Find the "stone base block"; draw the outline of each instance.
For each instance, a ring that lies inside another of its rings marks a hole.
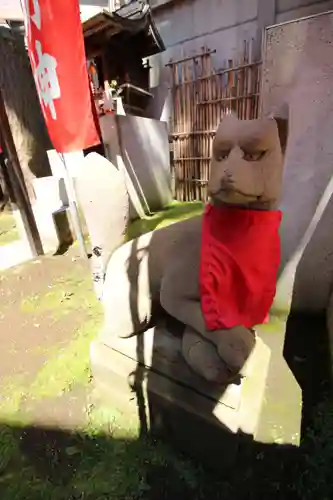
[[[91,344],[91,365],[97,391],[107,403],[122,411],[145,417],[146,421],[140,423],[148,428],[153,435],[165,437],[167,441],[188,454],[220,468],[235,462],[240,443],[255,438],[258,426],[265,392],[266,380],[269,366],[270,352],[264,343],[259,339],[248,363],[245,376],[234,383],[223,387],[208,383],[189,369],[181,354],[181,339],[162,329],[154,328],[138,336],[127,339],[114,339],[111,345],[107,346],[98,340]]]

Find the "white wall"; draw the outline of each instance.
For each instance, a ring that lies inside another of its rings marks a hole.
[[[20,4],[20,0],[0,0],[0,18],[2,19],[15,20],[21,20],[23,19],[22,10]]]

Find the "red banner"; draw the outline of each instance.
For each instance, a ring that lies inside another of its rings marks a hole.
[[[27,41],[30,59],[41,105],[51,140],[55,149],[62,153],[84,149],[100,143],[100,139],[96,123],[94,119],[86,62],[82,30],[78,0],[21,0],[22,9],[24,14]]]

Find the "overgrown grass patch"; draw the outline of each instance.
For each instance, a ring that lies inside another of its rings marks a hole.
[[[92,304],[97,301],[93,292],[90,275],[80,276],[76,275],[79,271],[75,270],[72,275],[65,278],[63,277],[56,280],[48,285],[48,291],[45,293],[33,294],[23,299],[21,303],[21,308],[22,312],[36,314],[42,314],[46,312],[51,312],[54,318],[59,318],[73,312],[81,310],[89,310]]]
[[[146,233],[155,229],[159,229],[176,222],[195,216],[200,215],[203,211],[204,205],[200,202],[177,202],[175,201],[165,209],[145,218],[133,221],[129,226],[127,233],[127,239],[130,240],[142,234]]]
[[[89,349],[90,343],[98,331],[101,323],[101,315],[96,312],[96,316],[92,316],[78,331],[68,345],[60,349],[54,357],[48,360],[38,373],[35,380],[29,389],[28,395],[30,399],[50,398],[58,396],[65,392],[70,390],[76,385],[87,384],[90,378],[89,363]]]

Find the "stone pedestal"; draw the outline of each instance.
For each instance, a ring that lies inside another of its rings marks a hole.
[[[270,351],[263,341],[259,339],[245,370],[246,376],[232,384],[223,387],[207,382],[192,372],[184,361],[180,351],[181,341],[179,337],[173,335],[161,328],[154,328],[138,336],[127,339],[115,339],[110,347],[97,340],[91,346],[91,367],[97,391],[108,404],[124,412],[138,415],[139,423],[142,427],[147,426],[152,434],[165,437],[168,442],[178,447],[183,451],[221,469],[235,461],[239,447],[244,441],[252,440],[256,436],[263,404],[270,357]]]
[[[36,195],[36,201],[33,206],[33,210],[45,253],[52,251],[57,251],[62,245],[70,245],[73,241],[73,233],[66,192],[62,180],[54,176],[42,177],[44,178],[35,179],[34,184],[34,188]]]

